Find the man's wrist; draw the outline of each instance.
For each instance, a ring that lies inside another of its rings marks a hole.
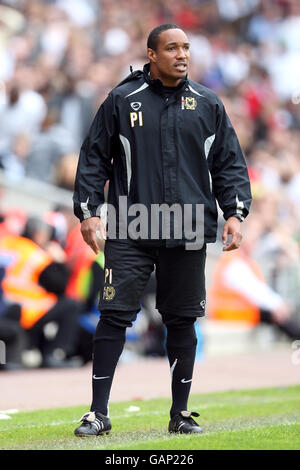
[[[90,217],[86,217],[81,220],[81,223],[85,221],[86,220],[93,219],[91,218],[96,218],[100,219],[100,216],[98,215],[91,215]]]
[[[244,220],[244,218],[241,214],[235,213],[237,214],[234,214],[230,217],[234,217],[236,218],[241,222],[245,221]]]

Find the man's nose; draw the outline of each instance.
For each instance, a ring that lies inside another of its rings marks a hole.
[[[181,47],[180,46],[177,50],[177,57],[176,57],[177,59],[182,58],[186,58],[188,54],[188,52],[185,48]]]

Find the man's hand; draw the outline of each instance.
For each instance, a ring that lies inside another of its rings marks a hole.
[[[81,232],[84,240],[91,248],[95,254],[99,254],[100,250],[97,240],[96,230],[100,232],[102,238],[104,239],[106,238],[105,231],[102,221],[99,217],[92,217],[87,219],[86,219],[81,222]]]
[[[284,302],[282,302],[276,309],[271,312],[272,317],[276,322],[277,323],[281,324],[287,321],[290,317],[290,307]]]
[[[66,256],[66,254],[62,247],[61,248],[60,244],[54,241],[49,241],[45,248],[45,249],[50,255],[52,257],[53,261],[60,263],[64,263],[67,261]]]
[[[242,240],[241,222],[235,217],[234,218],[233,216],[228,218],[224,226],[222,237],[223,247],[223,251],[230,251],[239,248],[240,245]],[[231,242],[227,246],[228,236],[230,233],[232,236],[232,238]]]

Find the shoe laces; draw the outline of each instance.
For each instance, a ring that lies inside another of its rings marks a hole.
[[[104,421],[102,419],[97,416],[95,412],[87,412],[77,421],[79,422],[83,422],[92,423],[96,421],[96,420],[100,421]]]
[[[198,417],[200,416],[200,414],[196,412],[193,412],[185,410],[180,412],[181,416],[185,418],[190,418],[191,416]]]
[[[190,424],[198,426],[198,423],[191,417],[198,417],[200,416],[199,413],[195,412],[191,412],[191,411],[184,410],[179,413],[179,417],[182,418],[184,418],[184,421],[189,423]],[[182,421],[181,422],[182,424]],[[180,425],[180,422],[179,423]]]
[[[83,425],[88,425],[91,427],[96,429],[98,433],[104,431],[106,425],[104,420],[104,416],[103,416],[99,413],[97,416],[95,412],[88,412],[83,415],[79,421],[79,422],[83,421]]]

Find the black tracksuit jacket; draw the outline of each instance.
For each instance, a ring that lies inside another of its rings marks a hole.
[[[173,93],[166,96],[165,89],[159,79],[152,80],[149,75],[149,64],[145,64],[143,71],[135,71],[112,90],[97,112],[88,134],[81,148],[73,198],[75,215],[82,221],[86,218],[99,215],[99,208],[104,202],[104,185],[109,180],[108,202],[118,210],[119,196],[128,196],[128,208],[131,204],[142,203],[150,210],[151,204],[192,204],[194,209],[196,204],[203,204],[205,218],[204,243],[214,242],[216,238],[217,224],[217,200],[226,220],[237,212],[245,218],[248,214],[251,202],[251,194],[247,166],[235,132],[220,99],[213,91],[186,78],[175,88]],[[185,244],[184,234],[181,240],[166,240],[167,247]]]

